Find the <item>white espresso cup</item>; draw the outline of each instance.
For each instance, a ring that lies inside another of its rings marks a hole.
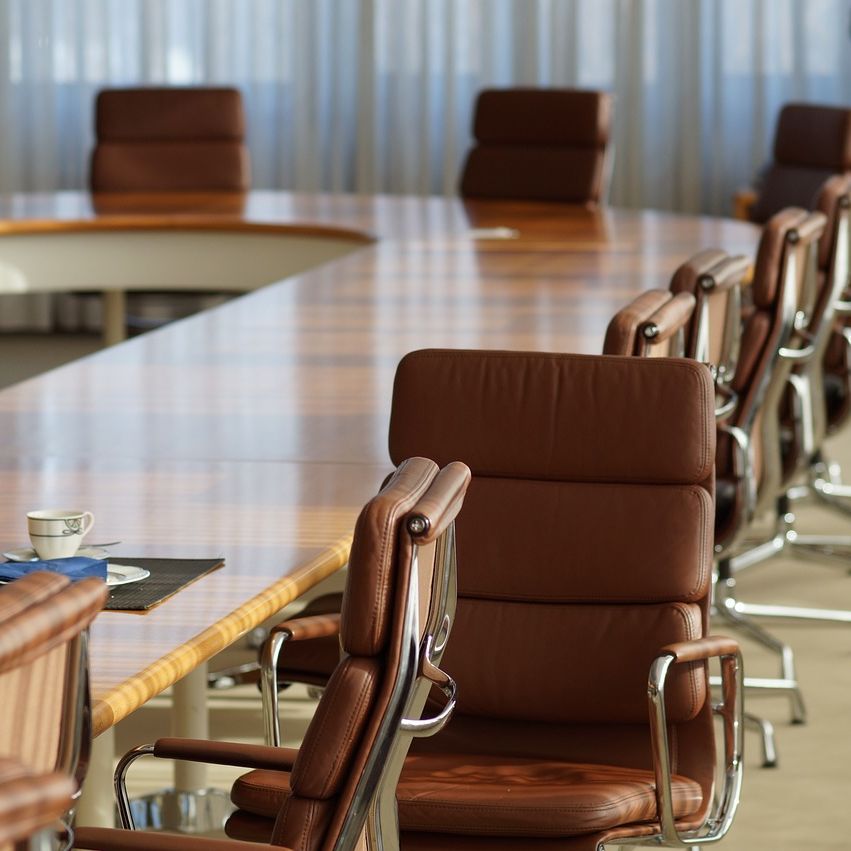
[[[94,515],[88,511],[53,509],[30,511],[27,515],[29,537],[39,558],[46,560],[71,557],[75,555],[81,544],[84,536],[90,531],[94,522]]]

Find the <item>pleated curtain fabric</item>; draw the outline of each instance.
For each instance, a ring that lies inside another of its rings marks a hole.
[[[721,214],[729,212],[731,192],[748,183],[768,159],[775,118],[782,103],[793,100],[851,104],[851,54],[848,31],[850,0],[190,0],[0,0],[0,192],[85,189],[92,145],[94,95],[101,87],[123,85],[237,85],[244,95],[254,187],[312,191],[455,194],[461,161],[470,143],[471,108],[481,88],[519,85],[601,88],[615,93],[614,169],[609,200],[612,204]],[[50,324],[47,297],[35,302],[0,296],[0,328]]]

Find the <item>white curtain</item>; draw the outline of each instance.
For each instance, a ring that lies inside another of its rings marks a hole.
[[[768,157],[776,113],[785,101],[851,104],[851,52],[848,38],[851,0],[0,0],[0,192],[86,187],[94,95],[102,86],[152,84],[232,84],[241,88],[245,101],[255,186],[302,190],[454,194],[461,160],[469,144],[470,111],[477,90],[490,86],[532,85],[604,88],[616,93],[615,164],[610,200],[612,204],[727,214],[733,190],[749,182]]]

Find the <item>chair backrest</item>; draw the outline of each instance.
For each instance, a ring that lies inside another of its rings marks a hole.
[[[473,125],[475,144],[467,156],[460,183],[460,193],[463,197],[598,204],[604,198],[607,178],[607,152],[611,130],[612,98],[606,92],[563,89],[517,88],[481,91],[476,102]]]
[[[694,296],[685,292],[674,295],[664,290],[648,290],[640,294],[628,305],[616,313],[608,325],[602,354],[611,355],[651,357],[682,357],[685,353],[685,337],[687,328],[691,325],[696,303]]]
[[[831,175],[851,171],[851,108],[792,103],[783,107],[779,115],[774,139],[773,162],[764,176],[758,198],[751,211],[751,220],[762,223],[784,208],[792,206],[812,209],[820,188]]]
[[[72,584],[67,577],[50,573],[33,573],[0,588],[0,693],[3,697],[4,721],[0,728],[0,755],[12,757],[30,771],[40,773],[57,770],[82,782],[91,734],[86,639],[88,626],[102,608],[107,595],[106,583],[98,579],[88,579]]]
[[[403,458],[415,448],[438,459],[463,458],[474,474],[457,528],[458,564],[458,606],[452,639],[443,666],[458,681],[458,707],[451,723],[428,745],[444,752],[507,754],[582,762],[606,762],[606,747],[614,764],[648,767],[646,680],[651,658],[665,642],[702,637],[707,625],[712,554],[714,430],[714,387],[707,367],[689,360],[507,352],[430,350],[408,354],[397,367],[390,427],[391,458]],[[679,741],[677,768],[711,789],[714,755],[697,742],[711,727],[710,695],[702,665],[685,669],[673,690],[668,712]],[[453,417],[428,416],[433,410],[453,410]]]
[[[364,828],[369,810],[374,831],[383,829],[374,823],[395,819],[395,783],[414,730],[404,719],[420,717],[430,685],[427,671],[439,662],[454,612],[454,522],[471,477],[464,464],[450,463],[442,470],[424,458],[413,457],[402,462],[377,496],[364,507],[356,523],[339,630],[344,656],[329,681],[307,731],[290,775],[291,792],[277,819],[272,842],[298,851],[353,847]]]
[[[244,142],[244,117],[240,91],[229,88],[135,88],[103,90],[98,94],[96,104],[96,145],[92,158],[90,184],[93,192],[246,191],[250,183],[249,157]]]

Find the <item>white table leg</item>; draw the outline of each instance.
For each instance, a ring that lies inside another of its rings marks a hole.
[[[115,748],[115,737],[114,728],[109,728],[93,740],[90,761],[86,778],[77,811],[76,824],[97,827],[115,827],[115,806],[113,790],[113,775]]]
[[[102,318],[103,340],[105,346],[110,346],[126,339],[126,293],[122,290],[104,290],[103,295],[103,314]]]
[[[172,733],[175,737],[209,739],[209,723],[207,707],[207,664],[203,663],[174,685],[172,700]],[[180,792],[191,792],[206,789],[207,783],[206,779],[207,773],[205,764],[185,761],[175,761],[175,791]]]

